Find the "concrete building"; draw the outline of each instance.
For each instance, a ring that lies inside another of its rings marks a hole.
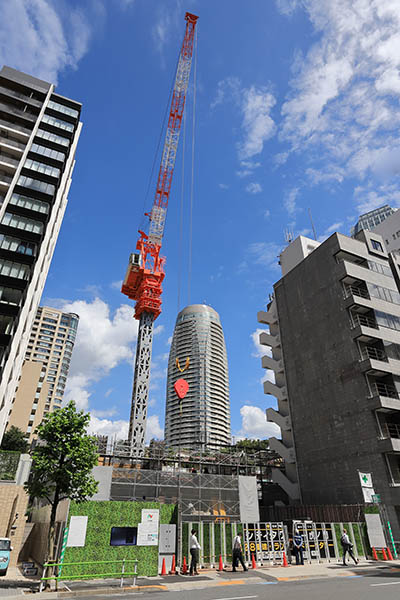
[[[400,526],[400,258],[398,254],[387,254],[383,238],[373,232],[364,230],[354,239],[335,233],[322,244],[299,237],[282,253],[281,262],[287,266],[285,274],[274,286],[274,297],[267,310],[258,314],[258,321],[269,326],[269,331],[260,334],[260,342],[271,349],[271,355],[262,358],[262,366],[275,372],[275,383],[265,382],[264,391],[278,399],[278,410],[268,409],[267,417],[281,428],[283,440],[270,439],[270,447],[285,459],[285,472],[273,471],[273,479],[286,491],[293,501],[305,504],[346,504],[365,503],[358,472],[372,473],[374,488],[387,508],[395,539],[399,539]]]
[[[61,407],[79,320],[78,315],[71,313],[63,313],[62,311],[47,307],[39,307],[30,336],[25,360],[23,364],[21,376],[8,419],[8,428],[14,425],[28,434],[31,441],[33,433],[45,414]]]
[[[351,236],[354,237],[362,230],[373,230],[382,223],[396,211],[388,205],[383,205],[383,206],[368,212],[360,216],[358,221],[355,226],[351,228]]]
[[[4,66],[0,73],[0,442],[3,435],[27,348],[29,337],[44,286],[67,203],[77,144],[81,129],[79,120],[81,104],[55,93],[54,85]]]
[[[218,313],[209,306],[196,304],[187,307],[178,314],[170,350],[168,367],[165,424],[165,441],[168,446],[201,447],[208,445],[231,444],[230,423],[229,382],[227,356],[223,331]],[[189,383],[189,391],[180,403],[174,388],[175,381],[183,377]],[[182,368],[187,367],[182,373],[178,367]]]

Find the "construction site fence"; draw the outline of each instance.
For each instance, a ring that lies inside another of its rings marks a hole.
[[[263,517],[265,521],[275,521],[308,520],[316,522],[334,522],[338,523],[349,522],[364,522],[364,515],[365,505],[353,504],[355,505],[293,505],[262,507]]]
[[[303,537],[303,556],[305,562],[336,562],[342,560],[342,548],[340,540],[345,527],[353,545],[353,552],[357,558],[366,558],[370,552],[366,534],[366,527],[364,523],[356,522],[325,522],[295,521],[289,525],[282,522],[242,523],[219,523],[189,522],[180,524],[180,548],[178,564],[182,565],[185,557],[188,564],[191,558],[190,551],[190,539],[191,529],[195,530],[201,547],[199,551],[199,563],[200,567],[218,568],[220,556],[224,565],[232,564],[232,552],[233,540],[237,533],[241,533],[242,537],[243,556],[246,563],[251,566],[253,555],[257,565],[270,564],[283,564],[284,552],[290,563],[292,558],[292,541],[293,527],[299,530]]]

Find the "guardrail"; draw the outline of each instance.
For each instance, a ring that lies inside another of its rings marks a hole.
[[[105,578],[120,579],[120,587],[123,587],[124,578],[129,577],[133,577],[133,585],[136,585],[138,559],[116,559],[109,561],[72,562],[65,562],[55,563],[51,562],[43,564],[44,570],[39,591],[43,590],[46,582],[53,580],[58,582],[62,579],[68,581],[72,580],[95,579],[103,579]],[[113,564],[114,565],[120,563],[121,565],[121,572],[105,573],[96,573],[72,575],[56,575],[46,576],[48,570],[46,569],[63,568],[70,566],[81,566]],[[129,572],[125,570],[125,565],[128,563],[134,563],[134,572]]]

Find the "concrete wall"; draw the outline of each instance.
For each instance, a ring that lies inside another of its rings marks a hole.
[[[23,485],[18,485],[14,482],[0,482],[0,537],[10,537],[13,550],[11,553],[11,566],[16,566],[24,534],[26,519],[25,515],[29,498],[24,490]]]

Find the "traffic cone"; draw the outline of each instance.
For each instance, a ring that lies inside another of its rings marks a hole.
[[[182,574],[187,574],[187,566],[186,557],[185,555],[183,559]]]
[[[389,547],[387,548],[388,558],[389,560],[393,560],[393,556],[392,555]]]
[[[219,559],[219,566],[218,571],[223,571],[223,564],[222,557],[220,554]]]
[[[170,574],[176,574],[176,562],[175,553],[172,558],[172,564]]]
[[[167,575],[165,559],[165,558],[164,556],[162,563],[162,567],[161,574],[162,576]]]
[[[284,567],[288,567],[288,564],[285,552],[283,550],[283,564],[282,566]]]
[[[377,553],[375,547],[372,547],[372,551],[373,557],[374,560],[378,561],[378,558]]]
[[[386,553],[385,548],[382,548],[383,560],[386,561],[388,560]]]
[[[254,554],[251,555],[252,563],[252,568],[254,569],[258,568],[257,567],[255,559]]]

